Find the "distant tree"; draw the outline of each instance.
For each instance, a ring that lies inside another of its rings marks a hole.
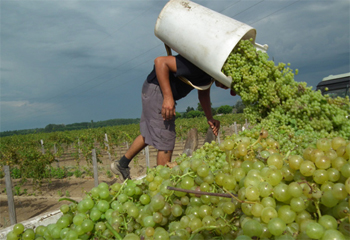
[[[195,108],[191,107],[188,106],[186,110],[186,114],[187,113],[191,111],[194,111],[194,109]]]
[[[198,103],[196,110],[199,111],[203,111],[203,109],[200,103]],[[212,106],[212,103],[210,103],[210,106]]]
[[[232,113],[232,107],[228,105],[222,105],[224,106],[220,106],[217,110],[217,113],[220,114],[225,114]]]
[[[212,115],[216,115],[217,113],[216,109],[212,108],[211,107]]]
[[[48,124],[45,128],[45,132],[51,132],[60,131],[64,131],[65,129],[65,125],[63,124]]]
[[[239,113],[243,113],[243,108],[244,110],[245,106],[242,101],[237,101],[236,105],[235,106],[236,112]]]
[[[191,118],[200,117],[204,116],[204,112],[194,110],[189,112],[187,114],[186,112],[186,117],[184,118]]]
[[[182,117],[181,113],[177,112],[176,111],[175,119],[181,118]]]

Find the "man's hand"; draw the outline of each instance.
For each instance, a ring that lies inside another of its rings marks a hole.
[[[217,136],[220,128],[220,122],[219,120],[211,119],[209,121],[208,119],[208,124],[209,124],[215,136]]]
[[[164,98],[162,106],[162,110],[161,113],[164,121],[165,120],[170,120],[176,115],[175,108],[175,103],[173,99],[174,98]]]

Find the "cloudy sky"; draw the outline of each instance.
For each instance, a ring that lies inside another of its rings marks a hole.
[[[154,25],[161,10],[167,2],[166,0],[87,0],[83,1],[67,0],[58,1],[42,0],[22,0],[12,1],[0,0],[0,35],[1,120],[0,131],[38,128],[42,128],[49,124],[65,124],[105,120],[117,118],[139,118],[141,111],[140,91],[145,78],[153,67],[153,61],[157,56],[166,54],[163,43],[154,35]],[[282,0],[236,0],[193,0],[197,3],[254,27],[257,31],[256,43],[269,44],[268,55],[276,62],[291,63],[291,69],[299,69],[299,74],[295,77],[295,81],[302,81],[313,87],[323,78],[332,74],[340,74],[350,71],[349,35],[350,21],[349,0]],[[233,105],[241,98],[230,96],[229,92],[213,87],[211,94],[213,107],[224,105]],[[178,112],[185,111],[188,106],[197,108],[197,95],[194,90],[187,98],[179,101],[177,107]]]

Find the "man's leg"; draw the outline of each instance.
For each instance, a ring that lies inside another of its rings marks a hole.
[[[159,150],[157,156],[157,165],[167,165],[165,164],[171,161],[171,159],[173,151],[168,150],[168,151]]]
[[[123,177],[124,181],[126,179],[130,179],[130,171],[129,164],[132,160],[143,148],[147,146],[147,144],[145,144],[144,137],[140,134],[134,141],[130,147],[125,154],[119,161],[115,161],[111,163],[111,171],[116,174]]]
[[[135,156],[143,149],[148,145],[146,143],[145,145],[145,140],[143,136],[141,135],[139,135],[134,141],[131,145],[130,147],[125,154],[125,157],[131,160]]]

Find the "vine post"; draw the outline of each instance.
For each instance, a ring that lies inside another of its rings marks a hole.
[[[238,123],[234,122],[234,131],[237,136],[238,133],[237,124]]]
[[[54,154],[57,165],[57,168],[59,168],[59,161],[57,158],[56,160],[57,148],[56,144],[54,144]]]
[[[15,209],[14,200],[12,189],[12,182],[10,174],[10,169],[8,165],[4,166],[5,179],[6,191],[8,199],[8,205],[10,221],[11,225],[13,225],[17,223],[16,213]]]
[[[92,149],[92,156],[93,166],[94,178],[94,182],[96,188],[99,184],[98,177],[98,167],[97,163],[96,150],[94,149]]]
[[[42,139],[40,140],[41,146],[42,154],[46,154],[45,153],[44,143]]]
[[[105,145],[107,148],[107,150],[109,157],[110,162],[112,162],[111,159],[110,149],[108,141],[108,136],[106,132],[105,134]]]

